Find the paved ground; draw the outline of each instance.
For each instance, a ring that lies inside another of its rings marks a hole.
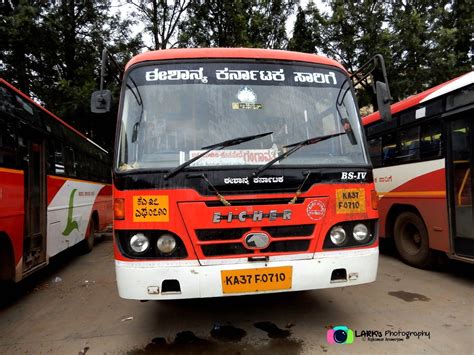
[[[439,271],[423,271],[406,266],[390,255],[381,255],[377,282],[368,285],[298,293],[185,301],[151,302],[144,303],[119,299],[116,291],[111,240],[106,240],[98,244],[92,253],[81,257],[72,251],[58,258],[45,270],[20,285],[13,299],[0,307],[0,354],[26,353],[93,354],[203,353],[254,354],[370,353],[429,353],[474,354],[473,314],[474,296],[474,267],[470,265],[450,262]],[[352,345],[329,345],[325,339],[328,326],[346,325],[361,335],[363,331],[381,331],[384,341],[375,341],[376,333],[370,338],[356,337]],[[401,335],[388,336],[395,341],[385,340],[385,331],[429,331],[429,336],[405,338]],[[62,281],[54,282],[58,276]]]

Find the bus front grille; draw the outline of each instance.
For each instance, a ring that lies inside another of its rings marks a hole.
[[[227,240],[237,240],[241,239],[246,232],[250,231],[250,228],[225,228],[221,229],[199,229],[195,231],[197,239],[200,241],[206,241]]]
[[[271,253],[300,252],[308,251],[315,228],[314,224],[306,225],[278,226],[271,226],[263,227],[257,230],[253,230],[253,232],[264,231],[270,236],[270,243],[266,248],[260,249],[249,249],[245,247],[244,240],[245,235],[252,230],[249,228],[234,228],[212,229],[201,229],[195,230],[195,234],[204,257],[232,256],[236,256],[240,255],[245,256],[258,254],[259,255]]]
[[[283,252],[302,252],[307,251],[311,240],[291,240],[289,241],[280,241],[272,242],[267,248],[259,250],[254,250],[246,249],[242,243],[234,243],[205,245],[201,246],[204,256],[209,257],[236,255],[241,255]]]

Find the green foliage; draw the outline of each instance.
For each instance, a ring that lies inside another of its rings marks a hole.
[[[317,7],[316,7],[310,2],[305,10],[299,6],[297,12],[293,30],[293,35],[288,44],[288,49],[308,53],[317,53],[319,48],[321,48],[323,44],[319,35],[322,24],[324,20],[321,16]]]
[[[206,1],[192,0],[188,11],[187,18],[179,25],[179,37],[180,47],[244,47],[275,48],[284,49],[288,41],[286,34],[286,21],[293,11],[296,3],[294,0],[244,0],[228,1],[212,0]]]
[[[130,21],[121,21],[119,16],[110,14],[110,0],[88,0],[84,1],[64,0],[57,3],[21,0],[17,3],[4,2],[1,8],[2,20],[0,24],[0,35],[3,40],[0,47],[2,76],[26,93],[39,99],[48,109],[104,145],[110,147],[114,132],[102,127],[102,122],[90,113],[89,103],[91,92],[97,89],[100,69],[101,50],[107,45],[112,51],[119,50],[124,53],[120,59],[125,61],[141,47],[141,38],[131,38],[129,33]],[[110,115],[102,119],[109,124],[114,117]],[[112,88],[118,84],[111,82]]]
[[[115,99],[114,112],[106,116],[91,115],[89,107],[90,93],[99,87],[101,50],[107,46],[121,66],[144,47],[141,36],[131,36],[130,27],[138,24],[152,40],[150,48],[159,49],[174,47],[250,47],[283,49],[324,54],[343,63],[349,71],[353,71],[377,53],[381,53],[386,61],[392,95],[396,101],[473,69],[470,54],[474,29],[472,0],[440,0],[436,2],[425,0],[395,0],[391,1],[363,0],[352,2],[334,0],[329,2],[329,11],[323,12],[310,0],[304,8],[298,6],[291,38],[288,38],[286,25],[298,4],[299,0],[239,0],[231,1],[209,0],[125,0],[135,11],[126,21],[113,13],[110,0],[62,0],[56,1],[24,0],[0,1],[0,70],[2,76],[25,92],[37,98],[51,110],[101,143],[110,147],[114,130],[110,128],[115,120],[119,88],[112,70],[108,72],[106,79],[107,88],[113,91]],[[358,87],[361,107],[374,102],[375,98],[369,86]]]
[[[374,0],[365,0],[353,2],[335,0],[330,2],[330,12],[321,14],[310,1],[306,9],[299,10],[289,48],[294,50],[317,53],[322,53],[343,63],[349,71],[353,72],[376,53],[380,53],[385,57],[392,96],[397,101],[453,78],[472,69],[472,63],[469,57],[473,31],[473,3],[466,0],[443,0],[435,2],[424,0],[396,0],[389,2]],[[364,106],[375,102],[375,97],[371,89],[367,86],[359,88],[360,105]]]
[[[127,0],[129,4],[133,5],[135,9],[135,13],[144,25],[145,31],[151,34],[154,46],[148,49],[165,49],[177,45],[176,38],[177,30],[178,26],[182,21],[184,15],[191,3],[191,0],[176,0],[171,2],[164,0]]]

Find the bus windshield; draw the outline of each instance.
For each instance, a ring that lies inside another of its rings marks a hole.
[[[339,96],[340,102],[336,104],[339,92],[347,88],[347,76],[337,69],[319,65],[266,62],[186,62],[172,62],[143,65],[131,70],[127,77],[121,113],[117,166],[119,172],[140,169],[172,169],[204,152],[203,147],[235,138],[274,132],[239,144],[213,150],[193,162],[189,167],[252,166],[264,165],[286,151],[285,147],[309,138],[334,134],[335,136],[318,144],[305,146],[283,160],[276,163],[274,167],[337,165],[362,165],[367,163],[356,105],[351,91]],[[351,134],[336,135],[349,130]]]

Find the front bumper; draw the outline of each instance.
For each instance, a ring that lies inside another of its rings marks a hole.
[[[314,258],[301,260],[274,260],[242,263],[236,264],[226,264],[227,259],[222,259],[222,264],[202,266],[198,261],[154,262],[126,262],[116,260],[116,272],[117,284],[120,297],[128,299],[147,300],[159,300],[216,297],[296,291],[319,289],[357,285],[375,281],[378,263],[378,247],[364,249],[324,252],[314,254]],[[271,267],[279,266],[293,266],[292,287],[288,290],[249,292],[241,293],[223,294],[220,275],[222,270],[236,270]],[[162,292],[163,280],[178,280],[180,287],[180,292]],[[331,275],[335,269],[346,269],[347,280],[331,281]]]

